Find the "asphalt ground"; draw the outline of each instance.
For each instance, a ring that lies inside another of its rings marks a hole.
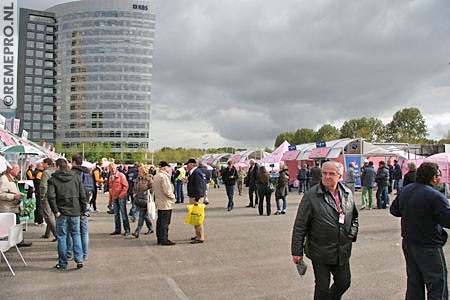
[[[169,234],[170,239],[175,242],[176,246],[159,246],[156,242],[155,234],[143,235],[144,229],[139,238],[109,235],[114,229],[113,215],[106,214],[107,195],[99,194],[99,207],[102,211],[91,216],[89,225],[90,237],[89,259],[82,270],[77,270],[74,262],[69,262],[69,270],[63,271],[51,268],[57,263],[57,242],[41,239],[44,229],[30,224],[24,234],[27,241],[33,241],[33,247],[20,248],[29,266],[24,266],[14,248],[7,252],[7,256],[16,273],[16,277],[12,276],[4,262],[0,266],[0,299],[165,299],[313,299],[314,279],[311,262],[307,260],[308,272],[301,278],[291,260],[290,248],[292,228],[300,197],[294,190],[288,197],[288,209],[286,215],[259,216],[256,208],[244,208],[248,203],[248,196],[235,195],[235,209],[231,212],[226,211],[227,201],[224,188],[209,190],[210,205],[206,206],[205,231],[205,243],[192,245],[189,238],[194,234],[193,226],[183,224],[186,213],[186,204],[177,204],[174,209]],[[360,229],[357,242],[353,244],[353,252],[351,260],[352,284],[343,299],[403,299],[406,279],[404,258],[401,251],[399,219],[392,217],[387,210],[362,210],[360,214]],[[356,193],[357,203],[360,203],[360,193]],[[132,231],[138,223],[131,223]],[[272,211],[276,210],[272,198]],[[447,257],[450,251],[445,249]]]

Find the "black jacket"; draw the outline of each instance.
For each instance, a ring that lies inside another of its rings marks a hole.
[[[396,164],[394,168],[393,175],[393,179],[396,180],[401,180],[402,178],[402,174],[403,176],[401,168],[399,164]]]
[[[308,178],[309,176],[309,170],[307,168],[303,167],[302,168],[298,170],[297,179],[300,180],[305,180],[305,182]]]
[[[390,179],[390,175],[389,169],[385,166],[383,167],[379,167],[377,171],[375,180],[377,184],[379,187],[386,186],[389,184]]]
[[[222,172],[222,179],[224,184],[228,186],[235,185],[235,183],[238,177],[238,174],[236,169],[233,165],[230,171],[228,168],[225,168]]]
[[[322,178],[322,170],[320,167],[316,166],[312,168],[311,169],[309,173],[311,177],[311,186],[313,186],[319,183],[321,183],[320,182]]]
[[[345,264],[350,258],[352,246],[352,242],[356,241],[358,230],[358,212],[351,191],[340,183],[338,184],[342,208],[345,215],[344,225],[339,223],[340,214],[336,203],[328,190],[321,183],[316,185],[306,192],[299,206],[293,229],[291,251],[293,256],[303,256],[305,251],[308,258],[316,262],[324,264]]]
[[[81,180],[79,175],[69,170],[61,171],[57,170],[48,181],[48,188],[47,195],[50,206],[54,214],[58,212],[66,216],[80,216],[86,212],[87,202],[86,194],[84,191]]]
[[[407,186],[409,184],[416,182],[416,171],[409,171],[409,172],[405,174],[403,182],[403,187]]]
[[[276,199],[282,199],[287,195],[289,190],[288,189],[289,181],[290,179],[289,174],[287,169],[286,169],[279,171],[279,175],[276,188],[276,195],[275,193]]]
[[[206,177],[202,170],[197,167],[191,174],[187,173],[189,174],[187,187],[188,197],[193,197],[197,202],[200,198],[205,197],[206,185]]]
[[[253,166],[253,167],[254,168],[250,167],[247,175],[245,179],[246,181],[246,186],[250,187],[254,189],[256,188],[256,180],[258,172],[259,166],[256,162]]]

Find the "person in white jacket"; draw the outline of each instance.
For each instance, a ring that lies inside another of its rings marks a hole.
[[[153,188],[155,199],[155,204],[158,211],[156,230],[157,241],[159,245],[168,246],[176,245],[175,243],[168,239],[168,235],[170,220],[171,222],[172,209],[175,203],[175,197],[171,180],[171,176],[169,173],[169,169],[170,167],[168,163],[162,160],[159,164],[159,171],[154,177]]]
[[[20,225],[20,209],[22,202],[22,196],[19,190],[17,183],[17,178],[20,173],[20,168],[18,164],[14,162],[10,162],[10,166],[8,166],[6,171],[0,178],[0,213],[9,212],[16,214],[16,223]],[[17,246],[20,247],[27,247],[33,244],[30,242],[21,241]]]

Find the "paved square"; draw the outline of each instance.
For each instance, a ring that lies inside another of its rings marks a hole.
[[[1,299],[165,299],[312,299],[314,280],[311,263],[307,259],[308,271],[301,279],[291,261],[290,249],[291,231],[300,197],[295,190],[288,195],[288,210],[286,215],[259,216],[256,208],[244,208],[248,203],[248,195],[235,196],[235,210],[227,212],[227,201],[224,187],[209,190],[210,205],[206,206],[205,231],[205,244],[189,244],[193,231],[193,226],[183,224],[186,213],[185,204],[177,204],[174,210],[168,238],[178,244],[170,247],[156,245],[155,233],[148,236],[141,234],[140,238],[108,235],[114,230],[113,216],[106,214],[107,195],[99,194],[99,208],[103,211],[90,217],[90,246],[89,259],[82,270],[75,270],[75,262],[70,262],[68,272],[51,269],[57,262],[56,242],[40,239],[44,229],[30,224],[25,234],[26,240],[34,242],[31,248],[21,248],[29,267],[24,267],[14,249],[6,253],[17,275],[13,278],[4,262],[0,266],[0,281]],[[392,217],[387,210],[362,210],[360,214],[360,230],[357,242],[353,244],[353,252],[351,260],[352,284],[344,299],[403,299],[406,278],[404,261],[400,245],[399,219]],[[275,202],[272,198],[272,212],[276,211]],[[360,193],[356,193],[357,203],[360,203]],[[445,249],[449,261],[450,249]],[[132,231],[138,223],[131,223]]]

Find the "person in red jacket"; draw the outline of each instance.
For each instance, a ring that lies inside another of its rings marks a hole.
[[[128,183],[127,179],[123,173],[117,171],[117,167],[113,162],[110,166],[111,174],[109,178],[109,202],[113,204],[115,219],[115,231],[110,234],[113,235],[117,235],[121,234],[121,223],[120,218],[122,218],[123,226],[125,231],[124,235],[127,236],[130,234],[130,226],[127,215],[126,204],[126,198],[128,190]]]

